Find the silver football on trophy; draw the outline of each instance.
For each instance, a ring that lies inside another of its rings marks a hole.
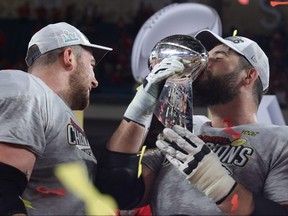
[[[183,75],[192,77],[194,81],[203,70],[206,66],[208,59],[208,55],[207,51],[200,41],[191,36],[185,35],[171,35],[161,40],[155,45],[150,54],[148,61],[148,66],[151,71],[155,64],[159,63],[165,58],[174,56],[179,57],[182,63],[184,64],[185,68]]]

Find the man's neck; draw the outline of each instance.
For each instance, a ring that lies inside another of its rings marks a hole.
[[[249,103],[251,104],[250,106],[248,101],[244,102],[238,103],[234,101],[224,105],[219,105],[211,106],[209,107],[209,111],[211,122],[213,127],[222,128],[224,128],[228,126],[235,126],[245,124],[249,124],[256,123],[257,121],[257,110],[254,104],[255,103]]]

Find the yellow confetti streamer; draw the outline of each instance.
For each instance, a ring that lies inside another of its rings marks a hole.
[[[26,200],[19,196],[19,197],[22,201],[24,203],[25,207],[33,209],[36,209],[32,206],[31,202],[30,202],[27,200]]]
[[[97,215],[101,216],[106,215],[116,215],[116,211],[118,207],[115,201],[112,197],[107,195],[103,195],[89,180],[87,172],[83,164],[74,162],[75,163],[67,163],[56,166],[55,173],[56,175],[62,183],[69,191],[77,196],[84,201],[87,215]]]
[[[142,172],[142,166],[141,162],[146,148],[146,146],[143,146],[141,150],[141,153],[139,161],[138,170],[138,178],[141,176]]]

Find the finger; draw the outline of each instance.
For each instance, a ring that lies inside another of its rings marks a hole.
[[[173,68],[164,68],[166,69],[160,71],[158,75],[156,81],[165,79],[172,75],[176,73],[176,70]]]
[[[180,151],[175,149],[176,151],[176,153],[174,157],[180,161],[183,162],[187,161],[188,155],[183,153]]]
[[[180,58],[167,58],[163,59],[159,65],[167,66],[169,65],[174,68],[175,71],[183,71],[184,69],[184,65],[180,60]]]
[[[165,156],[171,164],[178,168],[178,170],[181,166],[182,164],[183,163],[170,155],[165,155]]]
[[[187,160],[187,156],[189,155],[185,154],[184,154],[176,149],[172,146],[166,142],[162,140],[158,140],[156,143],[156,145],[160,150],[163,154],[167,155],[171,155],[169,156],[176,158],[181,161],[184,162]]]
[[[178,147],[185,151],[189,154],[192,153],[192,154],[197,153],[196,149],[188,142],[184,139],[178,134],[173,130],[169,128],[165,128],[163,131],[164,138],[165,138],[172,143],[174,142]]]
[[[156,65],[155,66],[152,71],[153,72],[149,74],[146,79],[149,80],[150,80],[150,82],[156,83],[160,81],[164,80],[173,75],[176,73],[179,73],[183,71],[184,69],[184,65],[180,62],[176,60],[175,60],[171,62],[162,62]]]
[[[173,56],[167,57],[162,60],[162,62],[169,61],[173,60],[171,61],[176,60],[181,61],[181,57],[174,55],[176,56]]]
[[[171,65],[172,65],[174,70],[177,72],[182,72],[184,69],[184,67],[183,63],[175,59],[171,61]]]
[[[176,151],[178,150],[174,148],[166,142],[162,140],[158,140],[156,143],[156,146],[160,149],[162,153],[166,155],[168,154],[172,156],[173,157],[179,158],[183,158],[182,154],[181,156],[178,155],[182,152]]]
[[[157,74],[162,77],[173,75],[174,73],[181,72],[184,70],[184,66],[181,62],[177,61],[173,61],[175,62],[160,63],[155,69],[155,74]]]
[[[165,154],[165,155],[168,154],[173,156],[176,155],[176,150],[173,148],[166,142],[162,140],[158,140],[156,141],[156,145],[161,151],[161,152]]]
[[[149,82],[156,83],[160,81],[164,80],[175,73],[175,72],[176,71],[172,70],[166,66],[165,67],[161,65],[158,65],[160,66],[156,68],[155,71],[152,72],[147,78],[147,80],[152,80]]]
[[[168,154],[173,157],[181,161],[182,162],[188,161],[187,160],[188,156],[189,157],[188,153],[183,151],[183,149],[181,152],[181,148],[179,151],[179,147],[176,145],[170,145],[170,144],[166,147],[165,152],[165,154]],[[163,141],[164,142],[167,144],[168,144],[167,142]]]
[[[197,136],[188,130],[178,125],[174,125],[173,128],[174,131],[182,137],[186,138],[185,140],[191,144],[193,146],[198,149],[198,150],[202,148],[202,146],[206,143]]]

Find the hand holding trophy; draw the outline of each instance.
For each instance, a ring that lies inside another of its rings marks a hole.
[[[196,38],[186,35],[171,35],[158,42],[151,51],[148,62],[149,69],[152,70],[155,64],[159,63],[164,59],[174,57],[183,63],[185,68],[183,72],[179,74],[179,73],[173,75],[167,79],[164,86],[155,109],[154,113],[160,122],[166,127],[170,128],[174,125],[179,125],[187,129],[192,132],[193,130],[193,98],[192,83],[206,67],[208,59],[208,54],[204,46]]]

